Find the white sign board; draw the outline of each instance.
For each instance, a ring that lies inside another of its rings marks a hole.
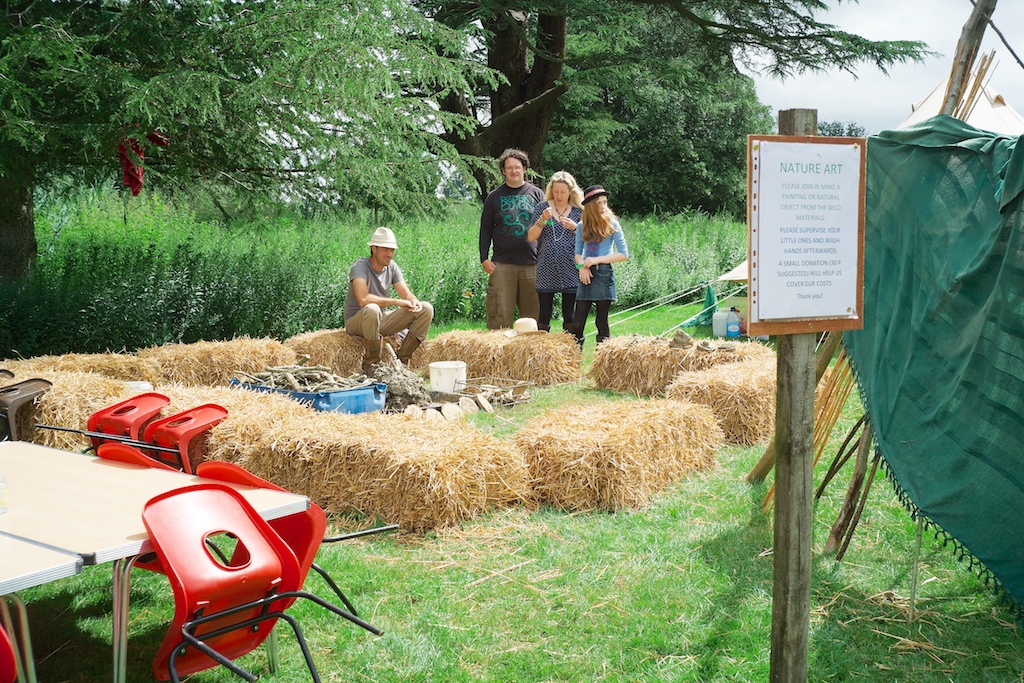
[[[858,320],[862,298],[862,244],[863,238],[865,141],[860,138],[798,138],[771,136],[749,140],[750,292],[749,310],[751,323],[831,319]],[[835,329],[819,325],[816,329]]]

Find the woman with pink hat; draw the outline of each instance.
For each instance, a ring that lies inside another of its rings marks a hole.
[[[580,282],[577,288],[573,327],[573,333],[581,349],[584,342],[584,329],[592,304],[596,304],[597,344],[611,336],[608,318],[611,305],[616,299],[615,279],[612,264],[627,261],[628,250],[620,224],[608,205],[609,192],[599,185],[591,185],[584,192],[582,218],[576,229],[575,250],[575,260]]]

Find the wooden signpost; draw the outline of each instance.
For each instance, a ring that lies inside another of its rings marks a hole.
[[[748,136],[748,210],[750,279],[748,289],[748,335],[777,334],[778,370],[775,439],[776,464],[774,522],[774,565],[770,679],[774,683],[802,683],[807,682],[810,598],[813,474],[813,427],[815,360],[814,351],[817,332],[861,329],[863,298],[863,254],[866,139],[816,137],[816,110],[787,110],[779,113],[779,136]]]

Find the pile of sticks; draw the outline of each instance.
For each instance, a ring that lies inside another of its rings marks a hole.
[[[249,384],[308,393],[315,393],[358,388],[372,385],[376,380],[360,375],[345,377],[334,374],[329,367],[322,365],[313,366],[293,365],[266,367],[263,372],[254,372],[236,371],[236,375]]]

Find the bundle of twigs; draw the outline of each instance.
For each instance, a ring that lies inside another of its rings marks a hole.
[[[263,372],[248,372],[241,370],[236,371],[236,376],[242,378],[249,384],[308,393],[314,393],[357,388],[371,385],[375,381],[362,375],[344,377],[333,373],[330,368],[324,365],[310,366],[298,365],[268,366]]]

